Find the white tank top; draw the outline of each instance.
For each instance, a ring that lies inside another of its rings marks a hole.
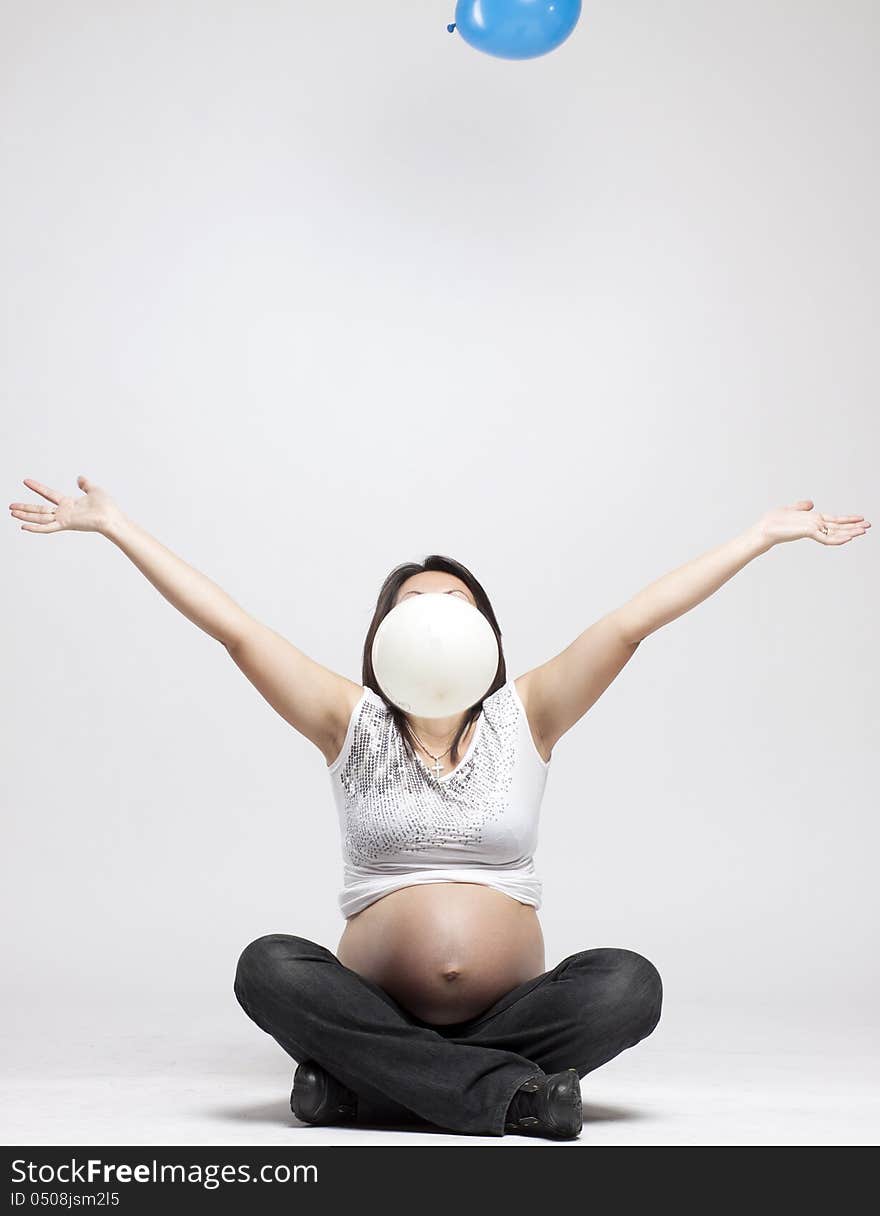
[[[457,767],[438,778],[419,757],[411,756],[385,702],[367,686],[352,712],[342,750],[328,767],[339,818],[344,866],[344,886],[338,900],[343,916],[349,918],[383,896],[411,884],[459,881],[489,885],[525,904],[541,908],[542,884],[533,864],[540,808],[550,765],[542,759],[534,743],[523,704],[512,679],[485,699],[468,746]]]

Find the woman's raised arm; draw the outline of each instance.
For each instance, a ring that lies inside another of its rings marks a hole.
[[[801,500],[788,506],[771,510],[749,529],[651,583],[612,614],[622,634],[629,642],[637,643],[662,626],[676,619],[706,599],[751,561],[779,544],[799,539],[811,539],[825,546],[838,547],[865,533],[871,524],[860,515],[839,516],[823,514],[815,510],[813,500]]]
[[[315,662],[274,631],[253,618],[212,580],[188,564],[123,513],[109,493],[81,475],[76,481],[83,493],[81,497],[68,497],[29,477],[23,483],[50,503],[10,503],[10,511],[26,531],[49,534],[62,531],[96,531],[111,540],[178,611],[221,644],[252,683],[279,714],[320,749],[330,761],[335,755],[360,686]]]
[[[548,753],[559,738],[580,719],[617,676],[646,637],[707,599],[747,564],[776,545],[798,539],[811,539],[825,546],[838,547],[866,533],[871,524],[860,515],[827,515],[815,510],[812,500],[801,500],[792,505],[772,510],[746,531],[648,584],[628,601],[587,628],[559,654],[521,677],[521,694],[532,724]]]
[[[9,508],[13,516],[24,521],[21,528],[30,532],[88,531],[100,533],[112,541],[174,607],[206,633],[226,645],[240,634],[247,618],[246,612],[217,585],[168,549],[136,523],[127,518],[107,492],[81,475],[76,481],[84,494],[80,497],[68,497],[32,479],[25,479],[23,483],[55,505],[12,503]]]

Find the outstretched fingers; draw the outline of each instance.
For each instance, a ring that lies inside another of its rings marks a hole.
[[[819,542],[828,545],[841,545],[865,533],[870,524],[858,523],[835,523],[831,517],[825,517],[818,522],[815,537]]]
[[[49,522],[54,516],[55,508],[47,507],[39,504],[14,503],[9,505],[11,513],[18,518],[34,522]]]
[[[61,524],[53,520],[53,522],[45,524],[33,523],[22,523],[21,530],[46,533],[59,531],[63,529]]]
[[[60,503],[63,496],[61,493],[31,478],[24,478],[23,483],[30,489],[39,494],[43,497],[56,504]]]
[[[23,521],[22,530],[46,532],[54,532],[62,529],[62,525],[57,521],[55,513],[56,508],[34,503],[14,503],[10,505],[10,516]]]

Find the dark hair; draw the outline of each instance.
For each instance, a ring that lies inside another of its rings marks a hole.
[[[506,670],[501,631],[492,606],[482,585],[466,567],[453,559],[439,554],[430,554],[422,563],[404,562],[393,568],[384,581],[378,595],[374,614],[363,645],[362,682],[381,698],[389,708],[407,749],[414,755],[416,742],[407,717],[401,709],[389,701],[378,684],[372,664],[372,649],[374,637],[381,622],[394,607],[397,594],[404,582],[414,575],[426,571],[441,571],[454,575],[468,587],[474,597],[477,609],[484,615],[495,633],[498,644],[499,662],[494,680],[482,699],[470,709],[454,738],[450,758],[453,768],[458,762],[458,745],[470,726],[479,716],[483,700],[506,683]]]

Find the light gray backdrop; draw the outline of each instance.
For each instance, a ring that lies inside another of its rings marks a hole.
[[[867,2],[593,2],[560,52],[523,65],[482,57],[445,32],[452,1],[310,4],[205,2],[4,4],[2,50],[3,501],[26,497],[25,475],[73,493],[78,472],[107,487],[131,516],[314,658],[358,680],[362,642],[380,581],[394,563],[440,550],[468,564],[485,584],[502,624],[511,675],[540,663],[647,582],[750,525],[767,508],[810,495],[822,511],[877,514],[877,7]],[[589,945],[626,945],[654,959],[665,979],[667,1016],[688,1000],[813,1011],[854,1019],[877,1009],[877,536],[835,550],[804,541],[765,554],[701,607],[651,637],[604,697],[555,748],[538,847],[549,963]],[[256,935],[279,930],[338,943],[339,837],[322,755],[270,710],[217,645],[174,611],[112,545],[95,535],[27,535],[10,519],[4,537],[3,974],[15,1027],[57,1001],[97,1001],[108,1019],[121,995],[188,1011],[228,1004],[237,952]]]

